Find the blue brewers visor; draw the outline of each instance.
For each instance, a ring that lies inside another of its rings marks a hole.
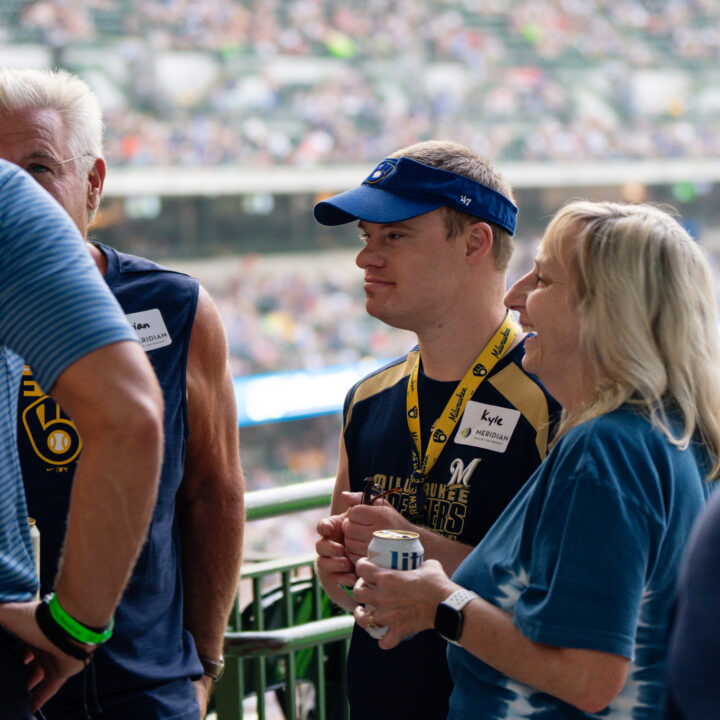
[[[445,206],[449,206],[495,224],[514,235],[518,209],[508,198],[485,185],[453,172],[431,167],[408,158],[385,158],[358,187],[317,203],[314,208],[315,219],[323,225],[340,225],[357,219],[382,224],[406,220]]]

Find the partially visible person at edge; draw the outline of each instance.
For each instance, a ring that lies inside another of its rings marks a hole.
[[[357,220],[363,246],[355,261],[365,274],[366,311],[391,326],[414,331],[419,344],[413,351],[360,381],[346,396],[339,464],[330,517],[318,524],[317,565],[322,584],[335,602],[352,611],[357,601],[342,588],[356,582],[354,563],[365,554],[374,531],[384,528],[418,531],[427,558],[436,558],[449,574],[466,557],[546,455],[550,419],[558,410],[536,378],[522,370],[523,334],[502,303],[517,214],[509,185],[477,153],[455,143],[435,141],[412,145],[383,160],[359,187],[320,203],[314,208],[317,221],[331,226]],[[348,660],[348,692],[352,718],[399,719],[445,718],[451,683],[445,658],[445,641],[428,631],[386,653],[362,628],[354,628]],[[372,478],[379,492],[403,488],[370,506],[359,504],[364,478]]]
[[[55,201],[15,166],[0,159],[0,719],[28,720],[68,677],[83,668],[83,660],[106,635],[116,605],[146,535],[156,495],[162,452],[162,396],[153,372],[129,324],[92,263],[75,226]],[[70,411],[85,439],[85,451],[79,464],[53,601],[55,611],[78,622],[81,630],[70,635],[50,612],[50,604],[33,602],[38,586],[16,445],[17,398],[24,358],[34,364],[38,383]]]
[[[98,701],[90,710],[108,720],[125,720],[134,713],[145,720],[194,720],[205,715],[211,683],[221,670],[224,630],[238,582],[243,530],[243,481],[239,459],[235,407],[224,332],[218,313],[207,292],[193,278],[98,243],[88,243],[90,254],[135,329],[160,382],[165,402],[165,449],[158,498],[149,535],[117,612],[114,635],[94,658]],[[98,100],[83,81],[63,71],[4,70],[0,72],[0,156],[21,166],[65,207],[86,240],[89,226],[100,201],[107,168],[102,156],[102,120]],[[19,398],[18,441],[29,510],[41,534],[41,590],[47,593],[54,581],[76,466],[85,438],[55,402],[38,385],[33,362],[25,370]],[[83,677],[73,678],[43,710],[47,720],[76,717],[83,698]]]
[[[680,572],[668,651],[668,694],[665,719],[670,720],[703,720],[720,717],[720,685],[716,672],[720,664],[720,551],[720,494],[715,493],[696,522],[686,548]]]
[[[565,409],[557,439],[545,461],[450,580],[439,564],[429,561],[419,570],[404,574],[384,571],[365,559],[355,564],[360,579],[353,593],[359,602],[375,604],[374,618],[391,628],[380,644],[390,649],[409,633],[434,627],[455,643],[447,648],[454,685],[449,714],[450,720],[572,718],[655,720],[663,713],[668,626],[676,576],[691,525],[704,506],[710,482],[720,470],[720,360],[717,339],[717,311],[709,266],[700,248],[674,218],[653,206],[578,202],[567,205],[552,219],[540,246],[534,268],[508,291],[506,305],[519,313],[523,328],[535,335],[526,341],[524,368],[537,374]],[[357,622],[368,625],[368,613],[356,608]]]

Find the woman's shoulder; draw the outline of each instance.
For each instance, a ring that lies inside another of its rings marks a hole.
[[[703,467],[692,447],[682,447],[671,440],[662,429],[653,424],[647,412],[626,405],[613,411],[585,422],[569,430],[558,442],[557,449],[564,455],[567,465],[571,465],[584,476],[593,476],[603,483],[614,477],[624,477],[622,484],[626,490],[633,485],[631,478],[635,479],[638,491],[645,495],[649,486],[663,486],[674,478],[682,478],[681,482],[696,486],[702,485]]]
[[[575,444],[579,442],[596,442],[610,439],[624,444],[637,442],[638,437],[650,438],[655,437],[662,438],[663,434],[652,423],[647,413],[628,405],[624,405],[612,411],[587,420],[571,428],[561,440],[566,439],[567,444]]]
[[[652,423],[648,414],[626,405],[615,410],[588,420],[572,428],[558,440],[556,447],[559,456],[576,467],[584,474],[592,470],[601,477],[606,477],[614,471],[628,471],[641,475],[649,469],[654,468],[653,473],[663,467],[684,466],[683,455],[687,455],[686,462],[695,466],[696,461],[690,453],[686,453],[670,441],[664,432]]]

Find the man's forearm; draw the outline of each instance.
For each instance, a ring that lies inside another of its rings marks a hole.
[[[450,576],[473,549],[472,546],[452,540],[446,537],[433,532],[425,528],[415,526],[415,530],[420,534],[420,539],[423,545],[425,558],[438,560],[442,565],[446,573]]]
[[[83,440],[84,449],[74,479],[64,549],[56,582],[56,591],[64,609],[79,621],[90,626],[105,626],[114,611],[145,538],[155,502],[163,451],[163,402],[159,386],[145,354],[136,342],[124,342],[104,347],[85,356],[64,371],[51,391],[53,397],[73,419]]]
[[[143,432],[86,443],[74,480],[63,555],[56,583],[58,597],[69,614],[92,626],[105,625],[118,602],[144,541],[155,502],[161,455],[162,431],[149,423]]]
[[[183,565],[184,609],[184,625],[193,636],[199,654],[216,660],[222,653],[224,636],[228,618],[237,591],[242,553],[244,514],[242,492],[238,491],[215,498],[199,498],[180,509]]]
[[[201,286],[189,348],[187,370],[189,437],[183,478],[176,501],[181,536],[185,627],[193,634],[199,654],[216,660],[222,652],[224,633],[229,613],[237,591],[242,553],[244,521],[244,482],[238,450],[239,444],[232,377],[227,361],[226,339],[219,314],[206,291]]]

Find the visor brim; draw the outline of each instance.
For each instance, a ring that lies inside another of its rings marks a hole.
[[[321,224],[331,226],[339,225],[358,220],[382,224],[406,220],[432,211],[444,205],[442,201],[432,202],[425,200],[407,198],[367,184],[355,188],[318,203],[314,207],[314,217]]]

